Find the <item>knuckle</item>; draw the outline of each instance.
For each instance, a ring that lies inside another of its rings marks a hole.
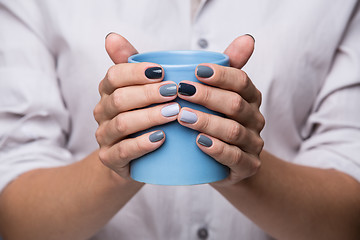
[[[228,166],[231,167],[239,165],[242,160],[242,151],[238,149],[236,149],[229,159],[229,163]]]
[[[103,141],[103,134],[101,129],[99,127],[95,132],[95,137],[99,145],[101,146]]]
[[[153,102],[153,92],[154,92],[151,86],[152,85],[144,85],[144,90],[143,88],[144,94],[144,95],[146,102],[150,103]]]
[[[129,158],[129,154],[126,148],[121,145],[123,144],[117,144],[116,148],[117,152],[117,157],[118,155],[119,159],[124,161],[125,159],[125,161]]]
[[[121,134],[124,134],[126,132],[127,128],[126,123],[123,117],[119,116],[117,116],[115,120],[116,121],[115,124],[116,126],[115,127],[117,132]]]
[[[98,86],[98,91],[100,95],[102,95],[104,82],[104,78],[103,80],[101,80]]]
[[[95,119],[99,124],[100,121],[100,116],[102,115],[103,109],[102,105],[99,103],[94,107],[93,114],[93,115]]]
[[[264,127],[265,125],[265,119],[263,115],[261,114],[260,113],[257,121],[258,125],[257,123],[257,130],[261,131]]]
[[[117,73],[117,67],[118,66],[114,65],[110,67],[107,72],[107,77],[108,83],[111,85],[109,86],[114,86],[116,85]]]
[[[146,118],[148,122],[149,123],[153,123],[154,121],[154,117],[152,111],[149,111],[147,108],[146,113]]]
[[[98,155],[98,156],[100,160],[105,166],[109,167],[110,165],[109,159],[108,156],[107,149],[103,148],[100,148]]]
[[[112,104],[114,107],[114,108],[118,110],[122,108],[121,107],[124,101],[123,100],[123,93],[121,89],[116,89],[111,96],[111,100]]]
[[[203,93],[202,97],[199,102],[200,104],[209,103],[211,98],[211,91],[209,87],[205,87]]]
[[[219,84],[223,84],[226,80],[228,78],[228,74],[227,73],[226,68],[219,68],[217,69],[218,75],[217,81]]]
[[[241,75],[242,87],[241,85],[242,89],[246,89],[248,88],[250,84],[250,80],[247,73],[243,71],[241,71],[242,74]]]
[[[244,103],[244,101],[240,95],[236,94],[235,97],[232,98],[231,105],[230,113],[231,115],[235,115],[242,111]]]
[[[255,175],[259,170],[261,166],[261,163],[257,158],[254,162],[253,160],[252,166],[250,170],[250,174],[249,174],[250,176],[248,177]]]
[[[242,133],[242,129],[240,125],[238,124],[234,124],[229,128],[227,136],[227,140],[231,142],[234,142],[239,139]]]
[[[136,82],[144,82],[144,79],[146,79],[146,77],[143,71],[144,68],[146,67],[147,63],[135,63],[137,64],[132,64],[128,70],[129,74],[131,74],[131,75],[135,81]]]
[[[258,156],[261,152],[264,146],[264,141],[260,136],[257,141],[257,144],[256,145],[257,147],[256,152]]]
[[[212,154],[214,158],[219,159],[224,153],[225,149],[225,145],[223,144],[220,145],[214,149],[213,154]]]
[[[164,120],[164,118],[158,116],[160,115],[159,112],[161,111],[154,111],[154,110],[150,108],[151,109],[146,109],[146,115],[147,125],[150,126],[160,125],[165,123]]]
[[[139,141],[135,141],[135,147],[137,152],[141,154],[147,153],[148,152],[152,150],[152,146],[147,144],[141,144],[141,142]]]
[[[203,119],[200,123],[199,121],[198,130],[198,131],[202,132],[206,132],[206,131],[209,127],[211,120],[211,119],[210,115],[204,114],[202,118]]]

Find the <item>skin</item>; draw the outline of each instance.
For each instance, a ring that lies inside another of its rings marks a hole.
[[[94,110],[94,115],[99,125],[96,135],[100,148],[81,161],[61,168],[39,169],[24,174],[10,184],[0,196],[0,231],[6,239],[86,239],[95,233],[144,185],[129,179],[129,162],[149,152],[157,149],[166,139],[153,143],[149,141],[149,133],[133,139],[127,138],[129,134],[168,122],[178,120],[180,124],[198,131],[212,139],[213,143],[209,148],[198,144],[200,149],[221,163],[229,166],[231,170],[228,178],[222,181],[210,184],[236,207],[272,236],[278,239],[358,239],[360,235],[360,184],[346,174],[333,170],[326,170],[295,165],[278,158],[263,150],[263,141],[259,134],[264,125],[264,119],[259,110],[261,95],[246,74],[241,69],[250,57],[254,47],[253,39],[248,36],[239,37],[232,42],[225,52],[230,58],[231,67],[225,67],[209,64],[202,64],[213,68],[214,74],[209,78],[197,78],[208,85],[194,84],[197,90],[194,96],[177,96],[188,101],[200,104],[225,114],[227,119],[189,109],[182,109],[179,115],[185,110],[191,111],[198,115],[198,120],[193,124],[181,122],[179,116],[164,117],[160,113],[161,108],[176,97],[162,97],[157,89],[165,83],[161,79],[147,79],[144,73],[147,68],[159,65],[150,63],[130,64],[126,63],[128,57],[136,52],[135,48],[124,38],[116,34],[110,34],[106,40],[106,48],[115,65],[111,67],[99,86],[101,100]],[[135,93],[140,97],[129,102],[121,100]],[[154,103],[161,103],[154,108],[131,111]]]

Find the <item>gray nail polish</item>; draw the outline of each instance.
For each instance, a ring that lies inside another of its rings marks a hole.
[[[187,123],[191,123],[192,124],[196,122],[198,118],[196,117],[198,116],[194,113],[189,111],[183,110],[181,114],[180,120]]]
[[[212,142],[213,143],[211,139],[203,135],[200,135],[200,136],[197,142],[202,145],[206,147],[208,147],[212,146]]]
[[[213,69],[207,66],[203,66],[201,65],[197,67],[197,76],[204,78],[208,78],[212,76],[214,72]]]
[[[153,133],[149,136],[150,143],[151,142],[157,142],[163,139],[164,138],[164,134],[163,131],[157,131]]]
[[[159,89],[159,91],[161,95],[166,97],[167,96],[173,96],[177,94],[177,88],[176,84],[168,84],[161,86]]]
[[[165,117],[169,117],[177,115],[179,112],[179,105],[175,103],[175,104],[168,105],[162,108],[161,110],[161,114]]]
[[[253,40],[255,44],[255,40],[254,36],[253,36],[250,34],[244,34],[248,36],[250,36]]]
[[[105,37],[105,39],[111,34],[115,32],[109,32]]]

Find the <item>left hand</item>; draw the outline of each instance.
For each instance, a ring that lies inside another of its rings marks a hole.
[[[197,138],[197,145],[204,152],[222,164],[227,165],[230,169],[230,176],[224,180],[212,184],[219,185],[235,184],[246,178],[255,174],[261,165],[259,155],[262,150],[264,143],[260,135],[265,123],[264,117],[259,110],[261,102],[261,93],[254,85],[245,72],[240,70],[250,57],[254,48],[254,41],[252,37],[245,35],[235,39],[225,51],[224,53],[229,56],[231,67],[226,67],[213,64],[200,64],[196,70],[198,80],[207,84],[207,86],[197,82],[182,81],[179,86],[179,97],[187,101],[202,105],[212,110],[225,114],[227,118],[222,117],[202,112],[187,108],[182,108],[178,118],[179,123],[184,126],[191,128],[200,132]],[[191,84],[196,90],[192,96],[181,94],[183,83]],[[190,117],[190,123],[187,123],[186,116]]]

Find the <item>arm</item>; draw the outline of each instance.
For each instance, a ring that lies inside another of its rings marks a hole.
[[[206,76],[202,74],[202,69],[197,71],[198,79],[206,84],[222,88],[214,88],[197,83],[193,83],[197,90],[193,96],[178,95],[183,99],[200,104],[224,114],[229,118],[223,118],[193,110],[199,119],[192,124],[181,121],[182,110],[180,114],[180,124],[199,131],[201,136],[207,137],[211,140],[205,142],[198,138],[198,145],[200,149],[221,163],[230,167],[230,176],[225,180],[210,184],[238,209],[250,218],[265,231],[274,237],[280,239],[358,239],[360,235],[360,185],[356,180],[341,172],[334,170],[327,170],[302,166],[287,162],[272,155],[262,149],[263,143],[259,134],[264,125],[263,118],[258,109],[261,101],[261,95],[244,72],[240,70],[252,53],[253,47],[253,40],[247,36],[242,36],[235,40],[224,53],[229,55],[232,67],[228,68],[210,64],[201,64],[209,68]],[[318,153],[312,156],[320,157]]]
[[[153,133],[147,133],[135,138],[127,138],[130,134],[172,121],[176,120],[177,114],[170,116],[162,116],[161,111],[162,107],[169,104],[160,104],[152,108],[138,109],[156,103],[161,103],[173,100],[177,96],[164,96],[160,95],[159,87],[170,83],[162,81],[164,75],[147,77],[145,70],[160,66],[152,63],[129,64],[125,63],[128,57],[136,52],[135,48],[124,38],[116,34],[111,34],[106,39],[106,49],[110,57],[117,64],[110,68],[99,86],[101,99],[94,110],[94,115],[99,125],[95,135],[101,148],[79,162],[62,167],[43,169],[37,169],[23,174],[7,186],[0,196],[0,231],[5,239],[85,239],[91,237],[107,223],[134,195],[144,185],[132,180],[129,175],[129,165],[130,161],[158,148],[165,140],[165,134],[161,140],[158,136],[155,140],[149,136]],[[137,96],[134,100],[128,96]]]
[[[221,186],[214,184],[213,186],[238,209],[246,215],[269,234],[279,239],[358,239],[360,235],[360,185],[357,181],[345,174],[331,169],[326,170],[298,165],[286,162],[264,151],[260,155],[262,166],[257,174],[234,185]]]
[[[76,163],[63,167],[34,170],[23,174],[7,186],[0,196],[0,231],[5,239],[86,239],[90,237],[106,224],[115,213],[141,188],[142,184],[137,182],[123,179],[101,163],[98,158],[98,150],[84,159]]]

